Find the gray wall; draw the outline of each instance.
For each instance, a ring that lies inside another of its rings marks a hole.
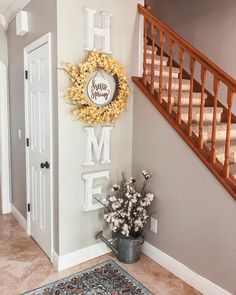
[[[7,34],[1,26],[0,24],[0,59],[3,63],[7,65],[8,64],[8,60],[7,45]]]
[[[236,77],[236,38],[234,37],[236,34],[236,24],[235,20],[236,8],[236,2],[233,0],[223,1],[225,0],[210,0],[206,1],[202,0],[197,1],[179,0],[181,1],[171,0],[166,1],[162,0],[147,0],[148,4],[151,4],[154,14],[162,21],[183,37],[209,58],[231,76]],[[227,90],[223,83],[221,82],[219,92],[220,90],[219,100],[225,105],[227,105]],[[208,72],[207,76],[206,87],[213,94],[213,76]],[[200,80],[200,66],[197,62],[195,73],[195,79]],[[189,71],[189,57],[186,53],[184,64],[185,68]],[[178,51],[175,47],[175,59],[178,60]],[[233,107],[234,114],[236,111],[236,102]]]
[[[83,12],[84,7],[94,8],[98,11],[105,11],[112,14],[111,27],[111,38],[113,55],[127,70],[128,78],[131,91],[128,102],[129,106],[120,119],[112,126],[111,139],[111,164],[92,167],[89,169],[82,166],[84,159],[84,136],[83,127],[90,124],[84,124],[74,118],[71,114],[71,106],[64,100],[65,90],[68,85],[68,79],[66,74],[62,71],[58,71],[59,103],[59,123],[58,127],[59,135],[59,222],[60,255],[64,254],[95,244],[95,233],[104,227],[103,210],[98,210],[85,213],[82,212],[82,206],[84,202],[84,184],[81,178],[82,173],[90,171],[97,171],[109,169],[111,174],[111,184],[121,179],[121,172],[125,171],[130,175],[132,164],[132,132],[133,100],[131,76],[137,74],[139,64],[138,60],[139,36],[139,16],[137,12],[137,3],[143,1],[137,0],[99,0],[58,0],[58,59],[59,65],[63,61],[80,63],[85,59],[86,54],[83,50],[85,43],[84,29],[85,27],[85,18]],[[98,126],[97,131],[101,128]]]
[[[150,182],[149,189],[156,194],[156,198],[151,210],[157,212],[156,216],[158,220],[158,234],[153,234],[147,226],[146,233],[146,238],[148,242],[182,263],[194,271],[236,295],[235,275],[236,271],[236,203],[223,187],[186,144],[140,91],[135,87],[134,94],[135,100],[133,126],[133,175],[138,175],[142,169],[149,169],[153,176]]]
[[[28,6],[24,10],[28,11],[29,15],[29,24],[30,32],[22,37],[16,36],[16,25],[14,19],[10,24],[8,30],[9,58],[9,72],[10,94],[10,106],[11,128],[11,141],[12,173],[12,181],[13,203],[23,216],[26,217],[26,178],[25,155],[25,134],[24,93],[24,75],[23,50],[26,46],[35,41],[46,33],[51,32],[52,34],[53,60],[53,73],[54,107],[54,124],[55,148],[54,152],[55,156],[55,171],[57,171],[57,88],[57,50],[56,45],[57,29],[56,0],[32,0]],[[18,129],[22,129],[22,140],[18,140]],[[55,198],[54,206],[55,212],[54,216],[57,216],[57,199]],[[55,186],[57,190],[57,184],[56,175],[55,176]],[[57,228],[57,220],[55,220],[55,228]],[[58,196],[57,191],[55,191],[55,196]]]
[[[7,43],[7,35],[5,31],[4,30],[0,24],[0,60],[6,65],[8,65],[8,60]],[[2,199],[1,192],[1,183],[0,186],[0,213],[1,215],[2,207],[2,202],[1,197]],[[0,140],[1,142],[1,137]],[[0,172],[1,174],[1,170]],[[1,80],[0,82],[1,83]],[[0,86],[1,88],[1,85]]]
[[[191,0],[193,1],[183,0],[178,1],[174,0],[148,0],[148,2],[153,8],[153,13],[161,20],[186,39],[227,72],[236,78],[236,37],[236,24],[235,20],[236,8],[236,1],[230,0],[225,1],[223,0]]]

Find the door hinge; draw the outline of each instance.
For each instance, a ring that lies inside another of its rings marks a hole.
[[[29,213],[31,211],[31,207],[30,203],[28,203],[27,210]]]
[[[28,148],[30,144],[29,143],[29,138],[26,138],[26,145]]]
[[[26,69],[25,74],[25,79],[28,80],[28,71]]]

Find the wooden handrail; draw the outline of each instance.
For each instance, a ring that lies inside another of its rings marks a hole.
[[[140,4],[138,4],[138,12],[145,17],[146,21],[147,20],[159,29],[167,36],[177,43],[178,43],[180,47],[197,61],[205,68],[214,75],[217,79],[221,81],[227,86],[234,92],[236,92],[236,80],[213,62],[207,57],[179,35],[166,25],[150,13],[145,7]]]

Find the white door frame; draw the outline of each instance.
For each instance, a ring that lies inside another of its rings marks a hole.
[[[28,68],[27,62],[28,60],[28,54],[38,48],[48,43],[49,49],[49,66],[50,64],[49,73],[49,87],[50,121],[50,127],[49,125],[51,135],[50,142],[50,158],[49,160],[51,164],[50,166],[51,172],[51,190],[50,194],[51,202],[51,219],[50,217],[51,225],[51,260],[52,262],[54,245],[53,240],[54,229],[53,224],[53,200],[54,186],[53,177],[54,173],[53,162],[53,117],[52,100],[53,96],[52,91],[52,56],[51,33],[48,33],[29,45],[24,49],[24,75]],[[28,106],[28,81],[29,80],[25,79],[24,87],[25,95],[25,141],[29,137]],[[31,203],[30,196],[29,172],[29,150],[26,146],[25,152],[26,150],[26,174],[27,206]],[[31,236],[31,228],[30,221],[31,213],[27,211],[27,234]]]
[[[0,61],[0,79],[1,83],[0,88],[0,132],[1,144],[0,148],[1,158],[0,168],[1,180],[1,195],[2,205],[1,203],[2,210],[2,214],[9,214],[11,211],[11,179],[10,143],[10,132],[9,111],[8,88],[7,69],[6,65]]]

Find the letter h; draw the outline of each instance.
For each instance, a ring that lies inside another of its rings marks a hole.
[[[95,18],[96,10],[88,8],[84,8],[85,17],[86,25],[85,38],[86,36],[86,44],[84,50],[89,51],[96,51],[95,44],[95,36],[101,38],[101,52],[109,54],[112,54],[110,47],[110,19],[112,15],[105,12],[101,12],[99,13],[101,18],[101,28],[95,27]]]

